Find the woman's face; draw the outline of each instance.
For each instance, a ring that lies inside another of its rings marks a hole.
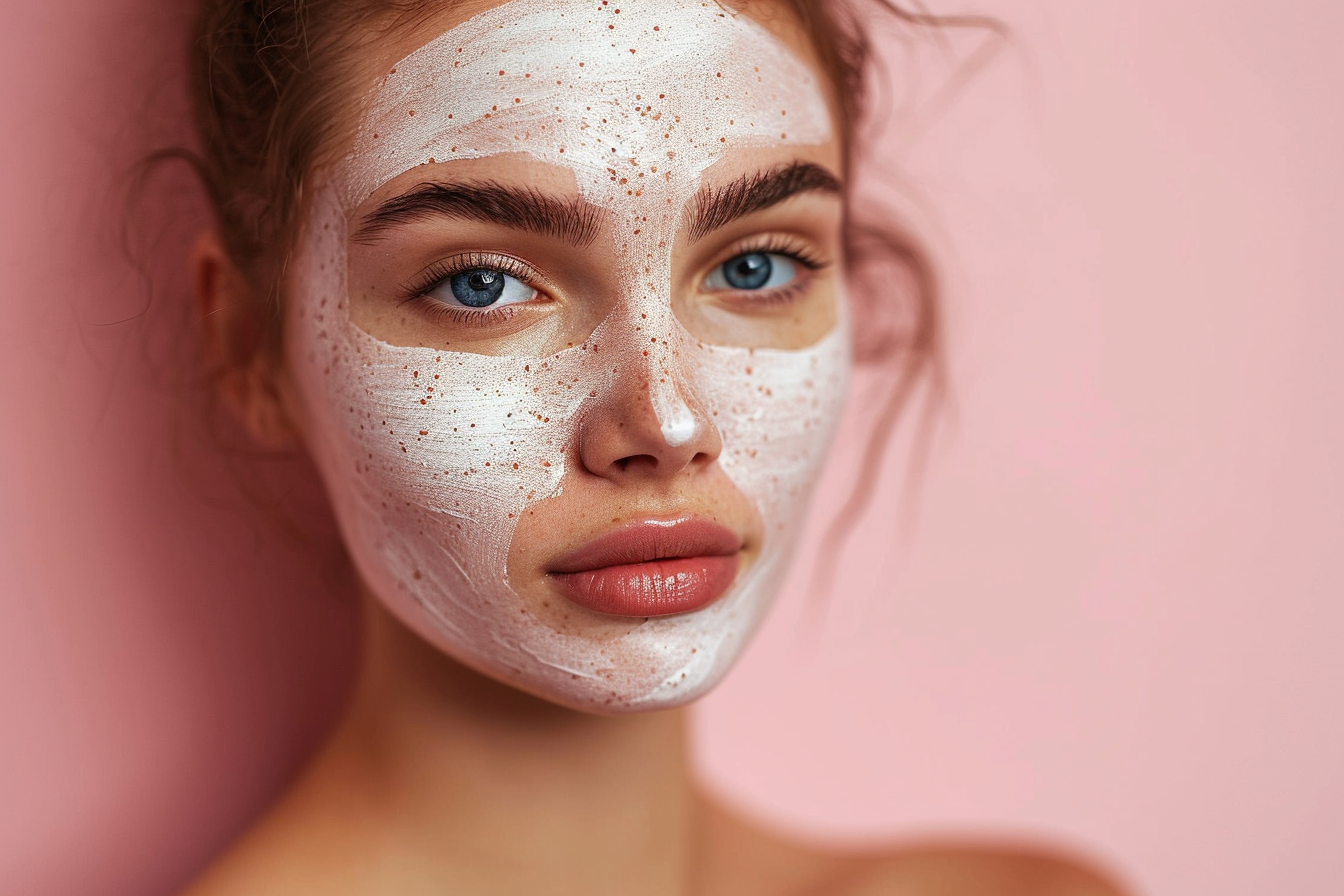
[[[516,0],[497,7],[450,10],[381,72],[345,159],[321,174],[291,270],[286,348],[293,412],[325,479],[355,563],[370,592],[412,629],[467,666],[553,701],[588,711],[621,711],[674,706],[704,693],[736,658],[777,589],[843,400],[849,361],[841,260],[841,151],[823,83],[804,39],[779,9],[758,21],[713,3],[673,0]]]

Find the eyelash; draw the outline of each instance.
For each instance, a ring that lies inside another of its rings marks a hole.
[[[742,254],[757,252],[779,254],[784,255],[800,263],[809,270],[818,270],[829,266],[829,262],[822,260],[818,254],[801,240],[791,236],[782,234],[772,234],[759,238],[749,238],[734,246],[725,261]]]
[[[532,283],[539,278],[537,272],[527,264],[510,256],[473,252],[444,259],[429,265],[404,291],[403,304],[411,303],[419,306],[427,313],[459,325],[487,327],[507,321],[516,314],[517,304],[479,310],[455,307],[430,297],[428,293],[447,283],[451,277],[473,270],[486,269],[498,271],[515,278],[536,290]]]

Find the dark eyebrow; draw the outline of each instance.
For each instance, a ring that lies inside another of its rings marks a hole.
[[[790,164],[746,175],[718,188],[702,188],[696,195],[690,222],[689,239],[694,241],[740,217],[768,208],[800,193],[814,190],[842,195],[843,189],[840,179],[822,166],[807,161]]]
[[[462,184],[446,184],[427,182],[408,192],[384,202],[362,220],[351,239],[362,242],[375,241],[394,226],[441,216],[476,221],[555,237],[580,247],[588,246],[596,238],[604,216],[603,210],[577,197],[562,199],[528,188],[510,187],[491,182]]]

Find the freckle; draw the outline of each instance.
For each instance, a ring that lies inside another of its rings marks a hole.
[[[543,461],[542,464],[543,467],[550,467],[551,465],[549,461]]]
[[[499,70],[498,74],[502,77],[505,73],[505,71],[503,70]]]
[[[415,111],[413,110],[408,110],[408,116],[412,116],[412,118],[415,114]]]
[[[519,469],[519,464],[515,462],[515,463],[512,464],[512,468],[516,470],[517,469]]]
[[[652,30],[654,31],[658,31],[660,30],[660,26],[656,25],[654,25]]]

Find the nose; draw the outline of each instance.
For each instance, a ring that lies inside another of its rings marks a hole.
[[[677,352],[662,344],[645,353],[638,351],[638,362],[613,366],[608,388],[594,398],[580,421],[578,446],[581,464],[591,473],[608,479],[623,480],[632,477],[670,478],[690,468],[712,464],[722,451],[721,436],[688,373],[682,367]]]

